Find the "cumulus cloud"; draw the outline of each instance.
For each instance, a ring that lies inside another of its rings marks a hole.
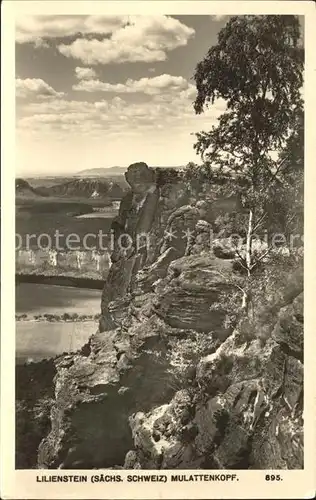
[[[145,62],[164,61],[167,57],[167,52],[186,45],[188,41],[195,33],[194,29],[187,26],[176,19],[169,16],[130,16],[128,23],[113,31],[111,36],[102,40],[94,39],[79,38],[69,44],[59,44],[58,49],[64,56],[74,58],[80,60],[86,64],[100,64],[134,62]]]
[[[53,123],[79,123],[86,118],[86,113],[68,113],[62,114],[58,113],[58,114],[51,113],[47,114],[43,113],[44,114],[39,114],[22,118],[19,121],[19,127],[24,129],[24,127],[28,128],[30,124],[34,125],[36,123],[40,125],[46,123],[44,124]]]
[[[76,67],[75,70],[76,76],[79,80],[92,79],[96,77],[96,73],[92,68],[82,67]]]
[[[61,37],[73,36],[77,34],[90,34],[92,33],[104,35],[108,35],[128,22],[128,16],[96,16],[80,15],[76,16],[72,15],[39,15],[37,16],[18,16],[16,23],[16,41],[19,43],[31,42],[37,44],[46,39]]]
[[[65,94],[62,92],[58,92],[55,90],[43,80],[38,78],[32,78],[22,79],[16,78],[16,96],[23,98],[32,98],[32,97],[44,99],[57,97],[61,97]]]
[[[92,92],[98,92],[131,93],[143,93],[149,95],[155,95],[164,92],[171,92],[184,90],[189,88],[190,86],[186,79],[181,76],[172,76],[167,74],[163,74],[152,78],[144,77],[138,80],[128,79],[123,85],[122,83],[112,84],[98,80],[90,79],[81,81],[77,84],[73,86],[73,90]]]
[[[141,102],[130,102],[118,96],[111,99],[91,102],[60,99],[30,103],[23,107],[24,116],[18,122],[18,128],[24,133],[37,130],[39,134],[50,131],[54,134],[61,133],[67,130],[79,137],[83,134],[87,136],[110,134],[120,133],[125,135],[137,130],[146,135],[151,130],[165,133],[168,129],[171,135],[182,133],[189,137],[190,133],[209,129],[213,125],[225,106],[225,102],[220,102],[201,115],[195,115],[192,105],[192,101],[195,96],[195,89],[189,88],[174,93],[164,94],[163,93],[148,97]]]
[[[39,114],[62,113],[83,112],[90,113],[93,108],[94,104],[90,102],[84,101],[68,100],[62,99],[54,99],[52,100],[36,102],[32,102],[28,104],[23,107],[23,111],[27,113],[32,115]]]

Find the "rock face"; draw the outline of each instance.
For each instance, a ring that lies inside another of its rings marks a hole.
[[[138,412],[130,418],[135,447],[133,453],[128,453],[125,462],[126,468],[163,469],[190,469],[194,468],[213,469],[298,469],[303,467],[303,378],[302,351],[298,352],[303,338],[302,309],[302,293],[294,301],[279,312],[272,336],[263,348],[258,338],[247,346],[242,339],[242,332],[235,331],[214,353],[202,359],[197,368],[195,381],[187,390],[177,392],[169,404],[157,407],[149,413]],[[291,350],[293,327],[298,342],[296,351]]]
[[[237,322],[241,293],[233,284],[234,260],[223,242],[216,245],[222,250],[213,254],[209,239],[218,214],[212,211],[212,201],[200,201],[179,178],[164,184],[145,163],[136,163],[127,168],[126,179],[131,189],[122,200],[119,213],[112,226],[115,236],[115,246],[111,257],[112,263],[102,295],[102,314],[98,330],[80,352],[55,358],[54,394],[49,425],[43,430],[35,463],[28,466],[44,468],[143,468],[147,469],[196,468],[303,468],[302,422],[303,338],[302,284],[291,294],[274,304],[273,321],[263,342],[259,332],[246,333]],[[232,302],[237,314],[231,319],[231,306]],[[218,204],[220,210],[230,205],[226,203]],[[229,198],[235,210],[237,204]]]
[[[38,449],[42,439],[50,430],[51,424],[50,417],[50,413],[54,400],[54,378],[56,374],[56,368],[53,360],[44,360],[40,362],[16,366],[16,468],[28,469],[34,467],[37,461]]]
[[[226,309],[219,307],[214,311],[211,306],[219,301],[221,295],[232,293],[232,288],[225,278],[232,270],[232,263],[219,260],[211,256],[190,256],[180,258],[169,265],[167,278],[159,283],[157,288],[160,292],[155,303],[155,312],[171,326],[177,328],[206,332],[212,331],[218,336],[225,337],[230,333],[223,326],[226,315]]]
[[[51,432],[41,444],[39,455],[39,466],[44,467],[84,468],[123,465],[126,452],[133,446],[131,430],[129,426],[129,416],[138,410],[146,411],[169,401],[174,393],[173,377],[170,371],[170,361],[167,355],[171,348],[170,339],[185,334],[185,329],[207,328],[207,307],[216,301],[219,293],[229,293],[230,289],[217,274],[214,259],[208,258],[202,262],[200,257],[188,257],[173,262],[176,267],[170,267],[164,284],[158,282],[156,292],[137,294],[132,293],[122,301],[113,302],[108,312],[119,327],[92,336],[88,346],[80,353],[56,360],[57,374],[55,380],[55,406],[53,411]],[[219,335],[228,335],[222,324],[224,319],[222,310],[212,314],[214,326]],[[202,270],[191,283],[189,277],[199,264]],[[182,299],[182,311],[187,306],[186,317],[181,317],[179,306]],[[199,321],[199,310],[205,311],[201,328]],[[203,270],[207,276],[207,282],[202,277]],[[190,301],[197,300],[189,309]],[[98,446],[102,441],[105,446]]]
[[[95,198],[104,197],[110,200],[113,198],[116,199],[120,199],[124,193],[124,189],[118,183],[107,180],[85,178],[81,178],[48,187],[39,187],[36,192],[44,196],[61,196],[87,198]],[[18,185],[16,187],[18,196],[19,194]]]

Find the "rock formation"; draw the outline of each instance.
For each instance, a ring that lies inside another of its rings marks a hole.
[[[215,352],[201,359],[197,367],[196,378],[191,386],[176,393],[170,403],[155,408],[149,412],[138,412],[129,418],[134,440],[134,448],[126,456],[125,467],[151,469],[190,469],[194,468],[211,469],[298,469],[303,466],[303,380],[302,347],[303,332],[302,317],[302,293],[291,303],[280,309],[271,337],[263,348],[258,338],[247,346],[242,337],[242,332],[235,331]]]
[[[100,327],[80,352],[55,358],[54,397],[50,413],[50,425],[45,427],[33,467],[50,468],[141,468],[150,469],[303,468],[302,406],[303,402],[303,324],[302,279],[292,294],[280,293],[278,301],[273,304],[273,321],[262,336],[237,321],[240,295],[233,283],[234,261],[225,244],[217,243],[215,253],[210,246],[210,231],[215,230],[216,208],[212,199],[200,200],[180,178],[165,183],[144,163],[136,163],[127,168],[126,179],[131,189],[122,200],[119,213],[112,226],[115,236],[115,245],[111,258],[112,262],[102,295]],[[230,197],[230,203],[223,204],[228,212],[235,212],[237,205]],[[227,305],[232,303],[237,313],[231,319]]]

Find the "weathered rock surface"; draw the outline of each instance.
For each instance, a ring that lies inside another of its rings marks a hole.
[[[48,436],[41,444],[39,454],[39,466],[44,467],[108,467],[114,465],[123,465],[125,454],[133,444],[128,417],[137,410],[146,411],[156,406],[169,401],[174,393],[173,378],[170,372],[170,361],[167,354],[170,349],[169,340],[178,335],[183,335],[183,329],[195,330],[200,328],[199,314],[205,305],[205,318],[201,316],[204,325],[212,319],[206,314],[213,314],[213,327],[220,336],[224,312],[208,313],[207,308],[215,302],[220,292],[229,293],[230,289],[224,286],[223,278],[217,276],[214,266],[214,259],[202,259],[197,256],[183,258],[173,262],[169,267],[169,275],[166,279],[170,288],[159,284],[155,293],[144,293],[131,296],[125,304],[119,304],[124,310],[119,328],[94,335],[82,352],[68,357],[66,360],[62,357],[56,360],[57,374],[55,378],[55,403],[52,415],[52,429]],[[182,305],[182,313],[187,307],[186,316],[182,321],[176,319],[180,314],[177,307],[182,297],[188,297]],[[195,297],[199,301],[189,310],[189,304]],[[159,303],[163,304],[158,315],[156,310]],[[196,280],[189,279],[192,272],[196,275]],[[165,306],[167,313],[163,313]]]
[[[130,417],[135,449],[127,455],[125,462],[126,468],[173,469],[190,469],[194,468],[221,469],[297,469],[303,467],[303,367],[298,349],[292,350],[293,335],[284,327],[295,324],[295,334],[298,345],[302,345],[303,334],[302,317],[302,295],[298,295],[291,304],[281,309],[277,318],[273,335],[263,348],[258,338],[248,344],[241,340],[241,333],[236,331],[213,353],[201,360],[198,366],[194,384],[185,391],[179,391],[169,403],[156,408],[149,413],[139,412]]]
[[[51,425],[50,412],[54,402],[54,378],[56,374],[56,368],[53,360],[44,360],[37,363],[20,364],[16,366],[16,464],[16,468],[26,469],[34,467],[37,461],[38,448],[42,439],[50,430]]]
[[[242,324],[237,323],[241,291],[234,286],[234,256],[227,241],[217,240],[214,249],[210,244],[210,235],[217,230],[218,217],[238,211],[238,199],[232,196],[215,200],[207,196],[203,185],[203,199],[177,177],[174,183],[163,183],[163,177],[142,162],[129,166],[125,177],[131,188],[122,200],[118,217],[113,222],[115,245],[111,256],[112,264],[103,290],[99,330],[78,353],[57,357],[53,362],[55,379],[49,381],[50,418],[36,435],[39,451],[27,465],[45,468],[104,468],[113,467],[161,469],[284,468],[303,468],[302,420],[303,390],[303,314],[302,276],[298,276],[289,293],[282,293],[269,309],[260,312],[260,321],[249,327],[246,335]],[[190,359],[182,357],[186,346],[191,346]],[[230,318],[232,301],[236,318]],[[193,342],[198,337],[200,345]]]
[[[225,278],[232,269],[231,262],[223,261],[208,255],[204,257],[198,256],[183,257],[171,263],[168,270],[169,274],[165,280],[161,280],[157,287],[157,298],[155,302],[155,312],[171,326],[176,328],[191,329],[204,332],[214,331],[217,335],[224,339],[231,331],[224,328],[226,313],[225,307],[218,307],[215,311],[211,306],[219,302],[221,296],[232,293],[232,288]]]
[[[56,360],[57,374],[55,380],[55,405],[51,416],[52,422],[51,432],[40,445],[38,466],[43,467],[81,468],[106,467],[122,465],[126,452],[132,444],[130,430],[128,424],[128,415],[140,407],[148,409],[169,399],[172,393],[168,383],[168,379],[164,380],[166,365],[159,360],[164,358],[166,343],[161,336],[163,326],[155,315],[144,322],[130,319],[132,324],[127,332],[113,330],[106,333],[92,336],[89,344],[82,353],[78,353],[65,362],[63,358]],[[157,364],[151,353],[154,349],[157,354]]]

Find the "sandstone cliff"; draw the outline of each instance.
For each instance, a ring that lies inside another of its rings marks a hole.
[[[54,363],[56,374],[50,386],[55,393],[50,412],[50,425],[46,425],[33,466],[48,468],[97,468],[102,467],[147,468],[303,468],[303,311],[302,278],[298,275],[289,295],[286,287],[279,291],[278,299],[261,313],[273,318],[267,325],[263,320],[256,325],[244,325],[238,320],[242,294],[234,284],[236,267],[230,251],[219,241],[210,249],[210,232],[217,232],[216,221],[223,213],[230,216],[233,225],[239,202],[231,195],[218,201],[211,189],[200,186],[196,189],[186,183],[178,176],[171,180],[149,168],[143,163],[130,165],[125,177],[131,188],[122,200],[118,217],[113,222],[116,245],[111,257],[112,263],[102,295],[100,328],[80,352],[55,358]]]

